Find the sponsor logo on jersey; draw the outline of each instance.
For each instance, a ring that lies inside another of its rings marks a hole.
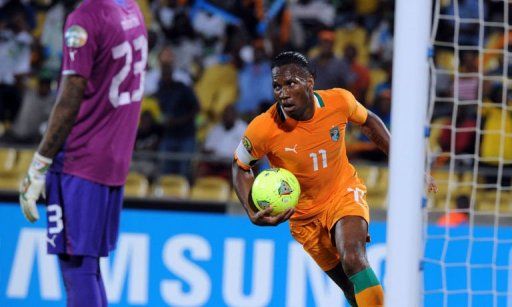
[[[85,45],[87,41],[88,35],[87,31],[85,29],[78,25],[73,25],[67,29],[65,33],[65,38],[66,46],[70,48],[79,48]]]
[[[297,154],[297,144],[296,144],[292,147],[286,147],[284,148],[285,152],[292,152],[296,154]]]
[[[336,125],[336,127],[332,127],[330,130],[330,136],[333,141],[338,141],[340,137],[340,134],[339,129]]]
[[[242,139],[243,146],[244,146],[246,150],[250,153],[252,153],[252,145],[248,138],[245,135]]]

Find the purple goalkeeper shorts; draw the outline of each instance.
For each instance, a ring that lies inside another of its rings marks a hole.
[[[47,243],[48,253],[53,254],[83,255],[99,257],[104,257],[115,248],[118,235],[119,223],[123,197],[123,187],[111,187],[89,181],[75,176],[62,173],[48,172],[46,179],[47,229]]]

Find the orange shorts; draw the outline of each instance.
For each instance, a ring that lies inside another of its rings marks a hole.
[[[361,183],[355,183],[343,189],[341,189],[328,200],[325,209],[314,216],[305,220],[290,220],[290,231],[295,240],[301,244],[306,251],[324,271],[328,271],[334,268],[339,262],[339,254],[334,244],[334,238],[331,238],[331,230],[340,219],[346,216],[360,216],[369,224],[370,219],[369,214],[369,208],[366,201],[366,186]]]

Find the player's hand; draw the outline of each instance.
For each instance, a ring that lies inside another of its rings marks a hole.
[[[292,216],[294,212],[293,208],[288,209],[280,214],[275,216],[271,215],[273,208],[269,207],[265,209],[257,212],[250,217],[253,224],[260,226],[276,226],[281,223],[287,220]]]
[[[42,156],[36,152],[31,163],[28,171],[20,186],[19,193],[20,193],[19,198],[22,212],[27,220],[31,222],[36,222],[39,218],[38,211],[36,205],[38,199],[41,194],[45,199],[45,180],[46,174],[53,160]]]
[[[430,193],[436,193],[438,192],[438,188],[433,177],[428,173],[426,173],[425,176],[425,182],[427,186],[427,192]]]

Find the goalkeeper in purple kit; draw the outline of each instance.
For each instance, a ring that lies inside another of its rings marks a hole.
[[[36,202],[41,195],[46,198],[47,210],[47,239],[48,253],[58,255],[59,263],[66,289],[68,306],[108,306],[99,266],[99,258],[107,256],[116,246],[123,195],[123,187],[128,173],[137,130],[147,59],[147,32],[141,12],[135,0],[84,0],[67,18],[64,31],[62,74],[57,100],[49,120],[49,127],[35,154],[26,176],[20,187],[20,201],[22,212],[31,223],[39,219]]]

